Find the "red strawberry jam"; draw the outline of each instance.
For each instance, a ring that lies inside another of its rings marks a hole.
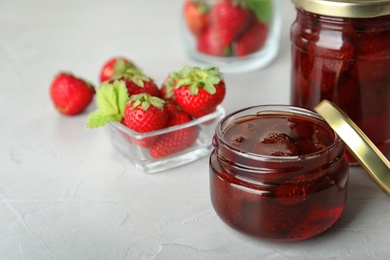
[[[213,142],[215,148],[210,157],[210,191],[212,204],[219,217],[232,228],[249,235],[264,239],[282,241],[298,241],[308,239],[321,233],[330,227],[338,220],[344,209],[347,195],[348,165],[344,144],[328,125],[314,112],[304,109],[288,106],[259,106],[241,110],[226,117],[217,126]]]
[[[308,11],[308,5],[304,5],[305,1],[295,1],[297,6],[297,17],[291,28],[292,53],[291,94],[291,105],[312,109],[324,98],[333,101],[351,118],[385,155],[390,155],[390,15],[389,1],[356,1],[356,8],[368,11],[363,15],[360,11],[358,17],[353,17],[357,12],[347,12],[346,6],[351,1],[342,1],[334,6],[332,1],[323,1]],[[356,161],[350,156],[351,163]]]

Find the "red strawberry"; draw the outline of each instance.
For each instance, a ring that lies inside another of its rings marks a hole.
[[[263,23],[256,20],[254,20],[250,27],[247,28],[237,40],[236,43],[236,55],[239,56],[243,56],[254,53],[262,48],[267,38],[268,33],[268,29],[267,25]]]
[[[103,82],[108,80],[114,76],[118,74],[122,73],[127,69],[131,68],[135,68],[135,65],[126,58],[122,57],[116,57],[109,59],[103,66],[100,73],[100,82]]]
[[[251,17],[251,12],[243,7],[246,1],[231,0],[222,0],[215,4],[210,14],[210,18],[212,26],[216,28],[219,33],[221,43],[225,46],[229,45],[243,32],[248,25]]]
[[[209,55],[218,56],[231,56],[232,54],[231,46],[222,44],[221,39],[216,29],[212,27],[210,27],[206,29],[206,31],[198,38],[197,43],[197,49],[198,51]]]
[[[88,82],[69,73],[61,72],[56,75],[50,86],[50,96],[53,103],[56,109],[61,113],[65,115],[74,115],[80,113],[92,102],[95,92],[95,88]]]
[[[210,67],[202,69],[197,67],[184,67],[180,72],[180,78],[175,86],[174,93],[178,105],[186,112],[196,118],[206,115],[215,111],[217,106],[223,101],[226,89],[222,74],[217,67]]]
[[[159,97],[160,95],[160,91],[158,87],[154,81],[146,75],[140,70],[136,68],[130,68],[119,74],[111,78],[111,81],[118,80],[123,80],[125,83],[128,90],[128,92],[129,96],[137,94],[146,93],[147,93],[153,96]]]
[[[132,80],[130,80],[126,79],[125,81],[127,89],[128,89],[129,95],[139,94],[143,93],[147,93],[153,96],[159,97],[160,96],[160,92],[158,87],[155,82],[151,79],[149,78],[148,80],[144,81],[139,85],[135,82]]]
[[[208,25],[209,19],[208,13],[209,9],[209,6],[204,2],[198,2],[190,0],[186,0],[183,7],[183,13],[187,26],[190,31],[194,36],[198,36],[205,30]]]
[[[179,74],[177,72],[173,71],[166,77],[160,89],[160,96],[165,100],[174,103],[176,102],[174,94],[174,87],[176,83],[176,82],[179,78]]]
[[[197,139],[199,132],[198,126],[190,126],[185,128],[181,129],[165,134],[158,139],[158,141],[149,148],[150,155],[154,158],[160,158],[165,157],[183,150],[193,145]],[[169,112],[169,120],[166,127],[174,126],[186,123],[193,119],[186,113],[178,109],[176,105],[171,104],[167,104],[167,108]]]
[[[144,133],[162,129],[167,124],[169,116],[168,110],[166,109],[164,100],[150,95],[145,93],[142,94],[130,96],[130,100],[126,107],[124,111],[124,124],[128,127],[136,132],[140,133]],[[153,136],[135,141],[135,137],[133,141],[142,147],[150,147],[156,140],[157,136]]]

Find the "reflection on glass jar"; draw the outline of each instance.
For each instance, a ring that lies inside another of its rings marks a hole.
[[[333,101],[357,124],[384,154],[390,155],[390,9],[390,1],[347,1],[338,1],[335,5],[333,1],[321,1],[293,0],[297,8],[297,17],[291,28],[292,54],[291,104],[311,109],[322,100],[327,99]],[[351,156],[351,162],[355,161]]]
[[[181,27],[186,50],[190,57],[196,62],[202,65],[212,65],[217,66],[224,72],[241,72],[259,69],[267,65],[276,57],[279,47],[279,40],[281,25],[281,0],[183,0],[183,4],[181,8],[181,14],[182,20]]]
[[[345,206],[347,193],[348,171],[348,160],[345,154],[345,145],[330,127],[314,112],[296,107],[284,106],[258,106],[241,110],[225,117],[217,126],[213,142],[214,149],[210,156],[210,194],[213,207],[220,218],[231,227],[243,233],[260,238],[278,241],[300,241],[316,236],[331,227],[340,218]]]

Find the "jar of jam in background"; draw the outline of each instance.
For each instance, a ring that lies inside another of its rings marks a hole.
[[[307,239],[322,233],[334,224],[342,214],[346,203],[349,163],[345,153],[345,145],[331,128],[321,118],[318,114],[306,109],[289,106],[272,106],[249,107],[226,116],[217,126],[213,141],[214,149],[210,156],[210,193],[212,204],[218,216],[229,226],[245,234],[263,239],[281,241],[298,241]]]
[[[390,155],[390,1],[382,0],[360,1],[293,0],[297,10],[297,16],[291,28],[292,56],[291,91],[291,104],[297,106],[311,109],[323,99],[327,99],[337,104],[361,129],[386,156]],[[357,162],[354,158],[350,157],[350,162]]]
[[[277,55],[279,48],[279,44],[281,25],[281,0],[182,0],[181,13],[181,29],[186,51],[191,59],[200,66],[218,66],[225,73],[235,73],[256,70],[268,65]]]

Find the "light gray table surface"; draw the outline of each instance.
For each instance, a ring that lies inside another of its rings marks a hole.
[[[48,93],[51,81],[58,70],[70,71],[97,84],[99,71],[103,63],[112,55],[125,55],[134,61],[157,82],[161,83],[169,72],[191,64],[191,60],[185,55],[179,31],[178,4],[176,0],[123,1],[27,0],[0,0],[0,242],[0,259],[365,259],[390,259],[390,199],[359,166],[351,168],[347,206],[340,220],[330,230],[315,238],[300,243],[273,243],[261,241],[241,235],[224,224],[213,210],[209,196],[208,158],[161,173],[146,174],[128,164],[113,148],[103,128],[87,132],[85,125],[88,114],[96,108],[92,106],[84,113],[74,117],[61,116],[52,106]],[[293,5],[286,0],[283,7],[283,23],[279,55],[267,68],[250,73],[226,74],[227,93],[223,105],[228,113],[254,104],[289,104],[290,64],[290,46],[289,31],[296,14]]]

